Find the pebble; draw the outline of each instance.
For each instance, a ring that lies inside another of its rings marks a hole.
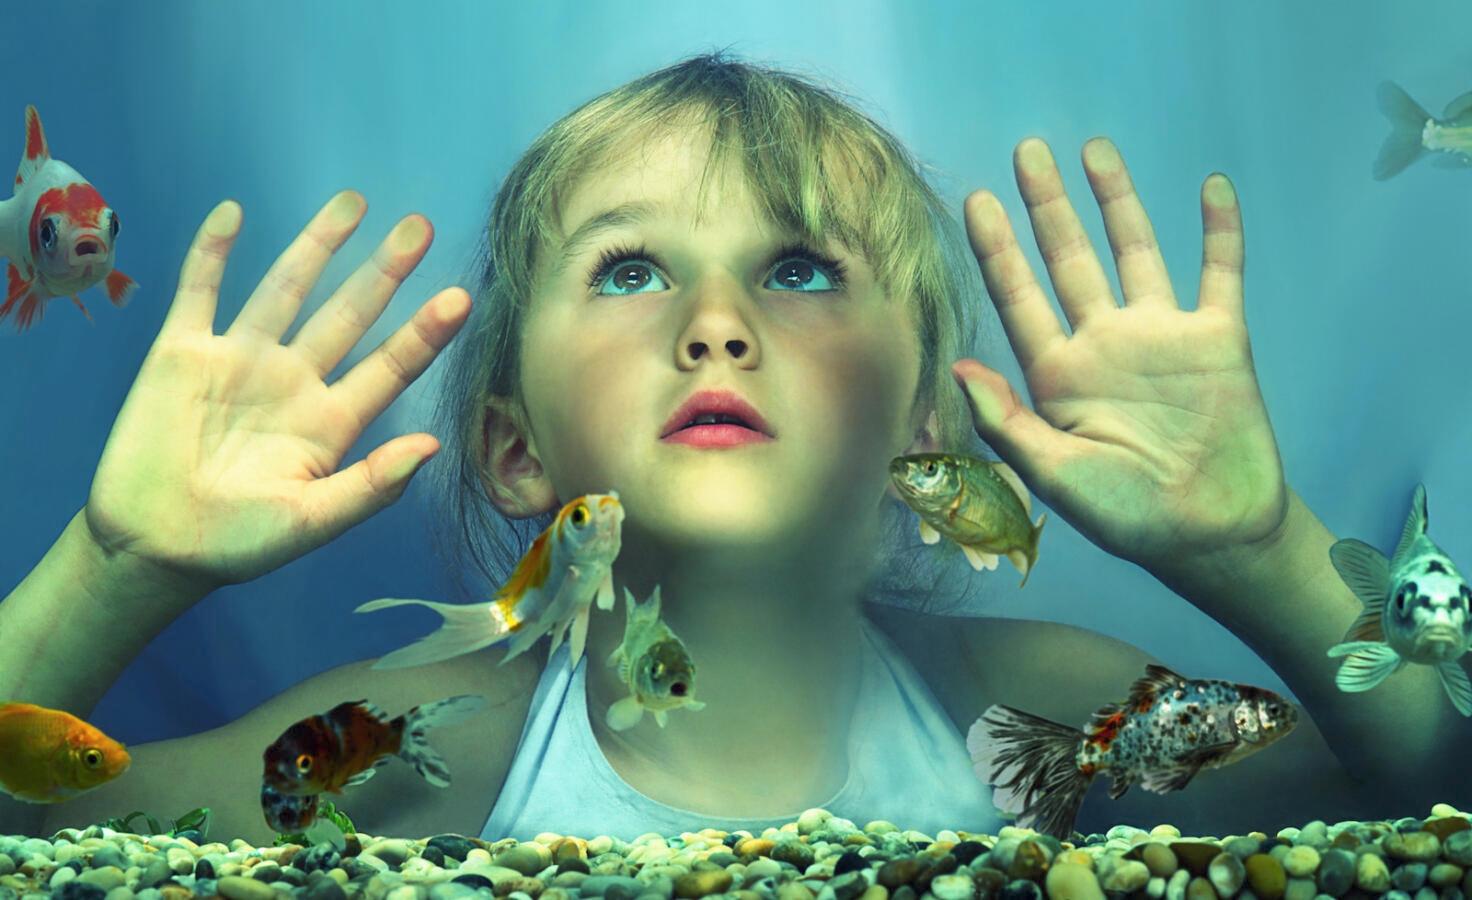
[[[1103,890],[1092,869],[1076,863],[1057,862],[1048,870],[1045,880],[1046,892],[1049,900],[1106,900]]]

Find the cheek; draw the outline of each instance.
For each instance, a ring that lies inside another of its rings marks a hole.
[[[824,356],[827,360],[817,377],[827,383],[826,395],[833,397],[834,426],[864,442],[886,461],[910,442],[912,406],[918,384],[919,354],[910,345],[907,333],[901,330],[887,331],[880,329],[834,345]]]

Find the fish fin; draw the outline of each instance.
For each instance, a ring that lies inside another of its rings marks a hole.
[[[1389,646],[1383,641],[1355,641],[1336,644],[1327,651],[1326,655],[1331,658],[1344,657],[1356,652],[1370,651],[1382,646]]]
[[[606,716],[606,722],[613,731],[622,731],[627,730],[637,724],[643,716],[644,709],[635,696],[631,695],[616,702],[609,707]]]
[[[7,298],[0,306],[0,320],[14,312],[17,332],[24,331],[40,319],[43,312],[46,299],[38,281],[34,276],[28,277],[23,276],[15,264],[11,263],[8,268]]]
[[[1472,166],[1472,159],[1459,152],[1440,152],[1432,158],[1431,165],[1436,168],[1447,169],[1464,169]]]
[[[1020,500],[1025,514],[1030,518],[1031,510],[1031,500],[1029,491],[1016,471],[1006,463],[998,461],[991,461],[986,464],[991,467],[1014,492]]]
[[[570,647],[571,651],[570,660],[570,665],[575,667],[582,658],[585,650],[587,633],[591,615],[591,609],[584,608],[576,614],[571,625]]]
[[[1472,90],[1455,98],[1448,103],[1443,112],[1442,119],[1453,120],[1472,113]]]
[[[80,309],[89,323],[95,324],[94,320],[90,313],[77,295],[71,295],[71,298],[76,306]]]
[[[1152,771],[1144,774],[1141,780],[1141,785],[1143,789],[1162,794],[1184,789],[1200,770],[1201,765],[1187,765]]]
[[[1446,660],[1435,665],[1443,685],[1454,706],[1461,715],[1472,717],[1472,685],[1466,672],[1456,660]]]
[[[1329,650],[1332,656],[1348,655],[1336,672],[1335,683],[1340,690],[1346,692],[1362,692],[1372,689],[1405,665],[1405,661],[1388,644],[1368,642],[1355,642],[1359,646],[1341,644]],[[1356,649],[1341,652],[1336,652],[1349,645]]]
[[[324,843],[329,844],[339,851],[346,850],[345,832],[337,824],[328,817],[323,816],[317,818],[313,824],[303,833],[312,846]]]
[[[705,702],[692,699],[685,703],[683,708],[692,711],[699,711],[705,708],[707,704]]]
[[[51,157],[39,116],[34,106],[28,105],[25,112],[26,128],[26,140],[25,147],[16,178],[17,187],[31,178]]]
[[[998,566],[1000,557],[996,554],[987,552],[970,545],[961,544],[960,547],[968,561],[974,570],[995,570]]]
[[[601,611],[612,611],[616,606],[616,595],[614,591],[611,567],[606,574],[598,589],[596,596],[596,604]]]
[[[382,764],[383,760],[379,760],[374,763],[373,767],[365,769],[343,782],[343,786],[353,786],[361,784],[369,780],[376,772],[378,766]]]
[[[938,543],[941,538],[941,534],[931,525],[925,519],[921,518],[919,522],[919,532],[922,542],[927,545],[932,545]]]
[[[401,605],[423,605],[441,614],[445,621],[439,629],[411,644],[393,651],[380,658],[371,668],[377,670],[403,668],[433,663],[478,650],[504,640],[516,632],[506,621],[505,612],[497,601],[475,604],[454,604],[412,599],[383,598],[360,605],[353,611],[360,613]]]
[[[668,714],[666,710],[656,710],[652,712],[652,714],[655,721],[660,728],[665,728],[668,720]]]
[[[117,307],[121,308],[126,304],[138,287],[136,281],[116,270],[112,270],[106,277],[104,281],[104,289],[110,301]]]
[[[1017,814],[1017,824],[1067,840],[1094,775],[1080,770],[1076,757],[1085,734],[1075,729],[1007,706],[991,705],[969,729],[966,744],[977,775],[993,788],[993,805],[1005,812]]]
[[[1114,708],[1105,718],[1122,709],[1135,707],[1152,699],[1162,693],[1167,693],[1185,687],[1188,683],[1184,677],[1163,665],[1151,663],[1146,665],[1146,674],[1135,681],[1131,686],[1127,701],[1123,704],[1110,704]]]
[[[1418,483],[1413,493],[1411,504],[1400,538],[1390,559],[1389,566],[1392,571],[1404,563],[1411,552],[1417,538],[1425,535],[1428,526],[1425,491],[1424,486]]]
[[[1432,117],[1403,90],[1391,81],[1380,83],[1377,93],[1378,107],[1391,122],[1391,132],[1382,145],[1372,168],[1372,175],[1377,180],[1385,180],[1400,172],[1427,152],[1422,143],[1422,135],[1426,124]]]
[[[1366,607],[1345,635],[1345,641],[1381,641],[1385,639],[1382,620],[1389,582],[1389,560],[1377,548],[1356,539],[1345,539],[1336,542],[1329,550],[1331,561],[1344,583]]]
[[[1022,579],[1019,585],[1019,589],[1024,586],[1037,559],[1039,537],[1047,516],[1044,512],[1038,519],[1031,530],[1026,546],[1008,552],[1007,557],[1022,574]]]
[[[412,708],[404,714],[402,746],[397,756],[411,765],[429,783],[438,787],[449,786],[450,776],[445,760],[426,743],[425,732],[431,728],[459,723],[482,711],[489,704],[482,695],[460,695]]]

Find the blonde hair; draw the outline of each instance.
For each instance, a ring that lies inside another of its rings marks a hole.
[[[484,404],[491,395],[508,399],[513,410],[521,410],[521,334],[539,255],[561,238],[560,205],[567,191],[637,138],[672,128],[705,128],[711,143],[702,186],[716,173],[738,170],[773,222],[818,245],[834,238],[867,260],[888,296],[910,305],[922,359],[917,401],[936,409],[941,448],[964,452],[975,440],[965,402],[949,376],[949,363],[970,349],[975,278],[951,213],[922,175],[919,165],[893,135],[837,92],[798,75],[737,61],[717,53],[696,56],[639,78],[594,99],[554,123],[517,159],[496,196],[475,260],[475,311],[449,351],[435,431],[445,442],[438,471],[441,500],[452,528],[446,536],[452,571],[465,575],[466,563],[497,584],[552,515],[510,523],[511,537],[484,492],[478,447]]]

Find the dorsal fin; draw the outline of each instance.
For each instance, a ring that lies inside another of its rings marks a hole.
[[[21,185],[31,178],[37,170],[50,160],[49,150],[38,114],[34,106],[28,105],[26,109],[26,135],[25,148],[16,177],[16,186]]]
[[[1146,674],[1140,678],[1132,685],[1127,703],[1132,707],[1136,707],[1145,700],[1164,692],[1169,692],[1185,686],[1187,682],[1184,677],[1164,666],[1152,663],[1146,665]]]
[[[552,553],[550,536],[554,527],[550,527],[537,536],[531,546],[518,563],[507,581],[497,593],[496,598],[507,598],[518,599],[525,595],[529,590],[541,588],[546,582],[550,567]]]
[[[1443,120],[1455,120],[1472,112],[1472,92],[1467,92],[1455,98],[1448,103],[1443,113]]]
[[[1393,570],[1403,563],[1416,539],[1425,534],[1427,526],[1426,499],[1424,486],[1418,483],[1414,492],[1410,509],[1399,540],[1390,561],[1390,568]]]

